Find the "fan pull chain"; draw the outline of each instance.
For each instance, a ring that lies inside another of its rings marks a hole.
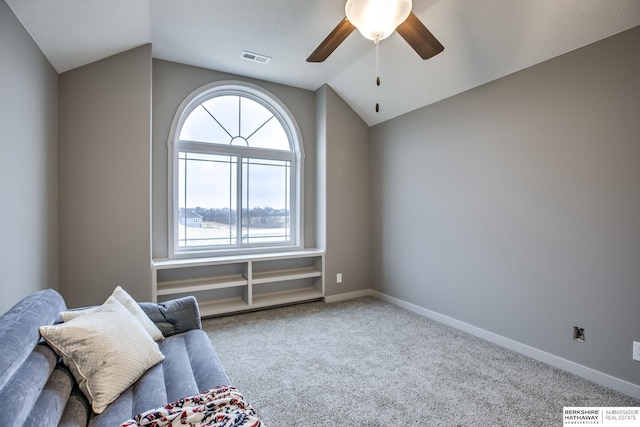
[[[379,74],[379,44],[380,40],[377,36],[374,41],[376,46],[376,82],[377,88],[376,97],[376,101],[375,110],[377,114],[379,111],[379,89],[381,82]]]

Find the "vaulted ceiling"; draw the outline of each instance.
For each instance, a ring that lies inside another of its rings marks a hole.
[[[375,46],[355,30],[324,63],[306,63],[306,58],[344,16],[344,0],[5,0],[56,70],[60,73],[146,43],[152,43],[153,57],[313,90],[327,83],[371,126],[631,28],[640,25],[640,0],[413,0],[413,11],[445,47],[444,52],[426,61],[422,60],[397,33],[382,41],[380,47],[380,75],[383,83],[378,90],[375,84]],[[249,61],[241,57],[243,50],[271,57],[267,64]],[[376,98],[380,103],[380,113],[375,113]]]

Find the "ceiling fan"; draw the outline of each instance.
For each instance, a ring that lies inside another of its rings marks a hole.
[[[444,50],[443,46],[424,25],[412,11],[412,0],[347,0],[345,7],[346,16],[322,42],[307,59],[307,62],[323,62],[347,37],[357,27],[363,36],[374,41],[376,45],[396,30],[414,50],[425,60],[431,58]]]

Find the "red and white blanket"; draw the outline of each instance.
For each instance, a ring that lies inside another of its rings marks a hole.
[[[256,416],[254,410],[236,388],[231,386],[224,386],[215,388],[194,396],[184,398],[176,402],[170,403],[161,408],[149,410],[123,423],[119,427],[236,427],[266,427]]]

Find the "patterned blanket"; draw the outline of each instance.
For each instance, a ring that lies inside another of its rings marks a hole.
[[[229,386],[215,388],[194,396],[184,398],[176,402],[170,403],[161,408],[149,410],[123,423],[119,427],[236,427],[266,427],[255,415],[255,411],[246,401],[244,397],[235,387]]]

